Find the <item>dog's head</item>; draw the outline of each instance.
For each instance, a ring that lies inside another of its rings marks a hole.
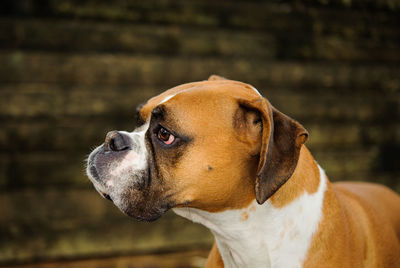
[[[252,200],[257,199],[258,203],[263,203],[284,184],[294,171],[299,157],[300,148],[309,135],[301,125],[273,108],[266,99],[261,96],[255,88],[247,84],[213,76],[207,81],[185,84],[171,89],[151,99],[138,109],[139,126],[132,132],[114,131],[108,133],[104,143],[93,151],[88,158],[87,174],[99,193],[110,200],[125,213],[138,219],[148,221],[155,220],[172,207],[193,207],[213,212],[233,208],[240,208],[248,205]]]

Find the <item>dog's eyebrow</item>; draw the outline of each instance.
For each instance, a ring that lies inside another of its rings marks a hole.
[[[165,107],[162,105],[160,105],[156,107],[152,110],[151,114],[152,112],[152,117],[160,119],[164,119],[165,112],[166,114]]]

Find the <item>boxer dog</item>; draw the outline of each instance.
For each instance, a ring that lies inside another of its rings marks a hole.
[[[304,144],[308,137],[307,131],[297,122],[277,110],[253,86],[212,75],[208,81],[189,83],[172,88],[151,99],[138,109],[138,126],[133,132],[113,131],[108,133],[103,144],[95,149],[88,158],[87,174],[97,191],[128,215],[143,221],[154,221],[171,208],[177,214],[208,227],[216,239],[207,261],[206,267],[373,267],[400,267],[400,197],[388,188],[377,184],[356,182],[330,183],[322,168],[318,165]]]

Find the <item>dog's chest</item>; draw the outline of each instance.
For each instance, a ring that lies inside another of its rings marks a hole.
[[[215,230],[212,230],[220,253],[224,263],[224,267],[270,267],[271,260],[268,251],[268,246],[264,238],[268,236],[264,231],[259,229],[253,216],[253,219],[249,219],[248,228],[238,230],[236,225],[225,224],[224,230],[219,229]],[[240,217],[240,215],[228,215],[235,218]]]
[[[317,232],[319,223],[322,216],[322,207],[324,194],[326,186],[326,178],[324,172],[320,170],[321,178],[317,192],[311,194],[305,193],[287,206],[280,208],[275,208],[268,201],[259,206],[255,201],[247,209],[232,210],[216,213],[211,213],[196,209],[186,208],[174,210],[177,214],[204,225],[210,229],[214,235],[222,258],[226,267],[301,267],[307,255],[308,250],[311,244],[313,234]]]

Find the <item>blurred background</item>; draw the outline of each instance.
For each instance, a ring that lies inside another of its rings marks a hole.
[[[102,143],[107,131],[118,129],[132,130],[135,125],[135,107],[150,97],[178,84],[206,79],[212,73],[252,84],[280,110],[301,122],[310,132],[308,146],[331,180],[364,180],[382,183],[400,192],[400,0],[295,0],[291,1],[231,0],[149,0],[143,1],[113,0],[1,0],[0,8],[0,266],[39,267],[202,267],[213,239],[206,229],[169,213],[154,223],[141,223],[125,216],[115,207],[97,194],[85,176],[84,160],[94,146]]]

